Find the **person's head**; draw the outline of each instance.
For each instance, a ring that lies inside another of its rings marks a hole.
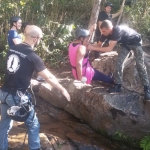
[[[11,29],[13,27],[17,28],[15,29],[17,30],[21,29],[22,23],[22,21],[20,17],[18,16],[14,16],[10,18],[10,25]]]
[[[39,44],[42,37],[43,37],[43,33],[41,29],[42,28],[37,27],[39,26],[32,25],[28,25],[26,28],[25,35],[24,33],[25,37],[25,42],[30,43],[30,45],[34,46],[35,47]]]
[[[84,29],[78,28],[75,33],[75,36],[77,40],[81,41],[82,45],[83,43],[86,39],[87,39],[90,34],[89,31]]]
[[[105,9],[106,13],[110,13],[111,10],[113,5],[111,4],[113,3],[107,2],[105,5]]]
[[[101,23],[100,28],[101,34],[105,35],[103,36],[109,36],[107,35],[111,34],[113,27],[112,22],[108,20],[105,20]]]
[[[29,25],[31,25],[31,24],[27,22],[23,22],[21,27],[21,31],[24,33],[25,32],[25,28]]]

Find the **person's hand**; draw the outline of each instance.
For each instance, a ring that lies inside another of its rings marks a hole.
[[[63,91],[61,91],[64,96],[65,96],[68,101],[72,100],[71,99],[70,96],[68,92],[64,87],[62,90]]]
[[[93,30],[96,30],[97,24],[96,23],[91,26],[93,26]]]
[[[94,50],[94,46],[92,44],[88,44],[87,46],[87,50]]]
[[[36,80],[32,79],[30,81],[31,85],[38,85],[40,83]]]

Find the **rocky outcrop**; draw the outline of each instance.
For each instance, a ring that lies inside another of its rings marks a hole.
[[[131,52],[125,63],[124,69],[124,73],[123,92],[116,94],[111,94],[107,93],[107,89],[111,86],[103,83],[96,82],[91,85],[87,85],[71,79],[61,79],[60,81],[63,86],[68,90],[71,96],[71,102],[67,102],[66,100],[60,92],[52,87],[46,83],[41,83],[37,85],[34,85],[34,87],[38,88],[37,94],[43,99],[49,103],[55,106],[63,109],[72,114],[76,117],[87,123],[94,129],[98,131],[103,131],[110,135],[114,135],[116,132],[120,132],[124,135],[126,135],[132,138],[139,139],[150,132],[150,102],[143,102],[143,87],[141,84],[139,76],[135,66],[134,56]],[[96,68],[106,74],[110,71],[115,72],[115,62],[117,58],[117,52],[112,52],[110,53],[106,53],[101,55],[100,59],[96,60],[93,64]],[[148,73],[150,76],[149,63],[149,56],[148,52],[145,56],[145,63],[147,67]]]
[[[71,102],[66,102],[66,100],[56,89],[52,89],[48,88],[46,83],[40,84],[39,87],[39,91],[37,94],[43,99],[55,106],[63,109],[72,114],[83,121],[88,124],[94,129],[98,131],[104,131],[110,135],[114,135],[117,132],[121,132],[121,133],[133,138],[140,138],[145,135],[149,133],[150,127],[149,114],[150,116],[150,103],[143,103],[143,96],[137,93],[131,92],[125,90],[119,94],[107,94],[106,90],[108,86],[107,85],[91,86],[84,85],[81,83],[77,83],[70,81],[66,80],[61,82],[65,85],[71,95]]]
[[[82,123],[76,118],[69,113],[61,109],[57,108],[53,106],[49,103],[45,101],[44,101],[37,96],[36,97],[37,103],[36,110],[41,127],[40,132],[41,146],[42,150],[77,150],[75,149],[82,150],[112,150],[113,147],[117,147],[117,149],[121,149],[124,148],[124,150],[128,150],[130,148],[129,147],[122,144],[118,144],[117,142],[113,142],[113,144],[109,145],[107,144],[111,142],[107,138],[102,136],[91,129],[87,124],[83,123]],[[10,146],[12,150],[28,150],[28,141],[27,136],[25,140],[25,136],[27,131],[26,126],[22,123],[18,122],[14,122],[14,125],[12,129],[9,134],[9,146]]]
[[[141,80],[139,76],[138,72],[136,68],[135,57],[134,58],[134,53],[131,51],[127,57],[124,64],[123,81],[123,87],[130,91],[132,91],[137,92],[142,94],[143,92],[143,85],[141,84]],[[118,55],[116,51],[112,51],[114,52],[105,53],[101,54],[100,58],[96,60],[92,63],[93,67],[102,72],[105,74],[108,74],[110,71],[114,73],[115,72],[115,68],[116,60]],[[150,56],[147,51],[147,53],[143,54],[145,55],[145,64],[147,68],[148,75],[150,80]]]

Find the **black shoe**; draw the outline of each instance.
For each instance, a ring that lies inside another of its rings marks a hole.
[[[108,93],[110,93],[121,92],[122,91],[121,86],[121,84],[115,84],[115,86],[108,89]]]
[[[149,86],[144,86],[144,90],[145,94],[144,96],[144,100],[150,101],[150,93]]]

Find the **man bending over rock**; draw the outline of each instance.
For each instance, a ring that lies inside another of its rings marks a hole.
[[[123,71],[123,66],[125,58],[127,57],[131,49],[133,50],[136,60],[136,64],[138,72],[142,81],[144,87],[145,97],[144,99],[146,100],[150,100],[149,82],[146,67],[144,63],[144,53],[142,47],[142,42],[140,34],[134,30],[128,27],[129,26],[122,25],[115,27],[113,26],[111,21],[107,20],[105,20],[101,23],[100,27],[101,33],[102,34],[98,43],[99,44],[93,45],[88,45],[88,49],[90,50],[94,50],[102,52],[108,52],[112,51],[116,44],[119,43],[122,49],[120,51],[118,55],[118,59],[116,63],[115,82],[115,86],[109,89],[108,92],[111,93],[117,92],[121,92],[122,81]],[[101,47],[103,43],[105,40],[109,40],[110,42],[108,47]]]

